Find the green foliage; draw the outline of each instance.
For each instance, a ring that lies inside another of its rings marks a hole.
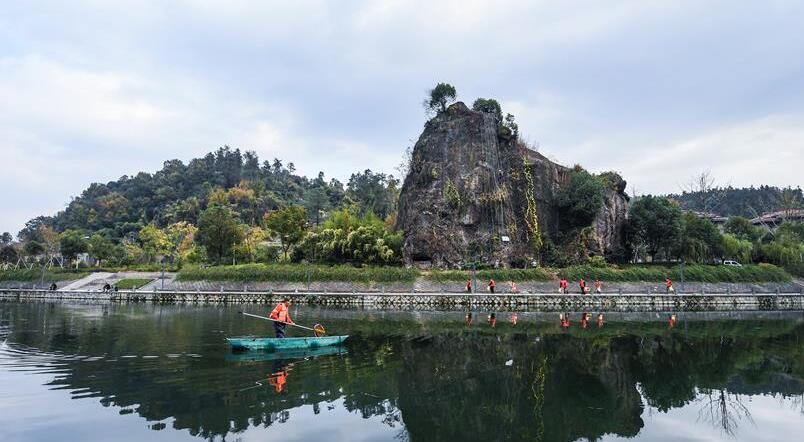
[[[153,280],[150,279],[127,278],[129,279],[123,279],[114,284],[118,289],[122,290],[126,290],[137,289],[147,284]]]
[[[334,212],[321,228],[307,234],[294,253],[294,260],[307,260],[313,262],[340,263],[348,262],[366,264],[377,264],[381,265],[398,264],[401,260],[402,235],[391,231],[384,223],[371,213],[359,217],[349,208]]]
[[[16,248],[13,245],[10,244],[0,247],[0,262],[14,264],[19,260],[19,254]]]
[[[392,175],[388,175],[381,173],[374,173],[368,169],[361,173],[352,174],[347,185],[347,196],[353,201],[357,203],[361,214],[371,212],[383,219],[395,212],[399,193],[398,182]]]
[[[654,197],[649,195],[637,199],[631,204],[628,223],[626,227],[627,239],[631,248],[635,250],[646,249],[648,255],[655,259],[662,251],[667,258],[678,242],[682,232],[681,210],[667,198],[661,197]]]
[[[265,215],[265,225],[267,229],[278,236],[281,242],[285,258],[288,259],[288,253],[290,248],[302,240],[306,231],[306,223],[307,217],[306,210],[300,206],[290,206],[269,214]]]
[[[24,253],[28,256],[35,256],[40,254],[44,251],[44,247],[40,242],[36,241],[28,241],[23,247]]]
[[[757,188],[752,187],[748,188],[712,188],[702,194],[698,192],[685,192],[680,195],[668,195],[679,203],[684,210],[703,211],[709,206],[713,206],[712,211],[724,216],[738,216],[752,218],[764,213],[782,210],[789,207],[791,202],[800,204],[803,199],[802,188],[781,188],[770,186],[761,186]]]
[[[97,234],[92,235],[88,241],[88,254],[97,260],[99,266],[108,260],[115,252],[113,243],[101,235],[96,233]]]
[[[443,196],[453,208],[460,208],[462,205],[462,199],[460,194],[455,185],[448,177],[444,185]]]
[[[741,239],[734,235],[727,233],[722,236],[723,258],[728,259],[735,260],[743,264],[750,263],[752,259],[752,255],[754,246],[751,241],[745,239]]]
[[[561,211],[562,221],[568,228],[577,227],[582,227],[590,225],[604,203],[605,187],[604,182],[583,170],[575,170],[570,173],[570,181],[556,193],[556,203]]]
[[[526,202],[525,215],[525,221],[527,229],[527,233],[529,241],[537,253],[541,251],[543,246],[543,242],[541,232],[539,226],[539,220],[537,207],[535,199],[535,185],[531,168],[527,163],[526,159],[523,155],[523,174],[525,178],[525,198]]]
[[[549,281],[553,279],[552,273],[544,268],[536,267],[527,269],[491,269],[477,270],[475,273],[481,287],[486,280],[493,279],[499,283],[507,281],[523,282],[526,281]],[[464,283],[472,277],[472,271],[466,270],[433,270],[426,275],[426,278],[436,282],[459,282]]]
[[[504,119],[503,126],[505,128],[509,131],[514,139],[518,138],[518,125],[515,121],[515,117],[511,113],[507,113]]]
[[[455,101],[457,94],[455,87],[447,83],[438,83],[434,88],[429,91],[428,98],[425,102],[427,108],[435,112],[444,112],[449,104]]]
[[[587,259],[587,264],[592,267],[599,268],[603,268],[607,267],[606,259],[601,256],[592,256]]]
[[[87,252],[88,248],[88,243],[84,237],[85,235],[81,231],[69,229],[63,232],[60,236],[60,250],[62,255],[66,258],[71,261],[79,254]]]
[[[682,218],[682,232],[680,244],[680,256],[690,262],[699,263],[711,263],[722,256],[723,248],[723,239],[721,234],[717,228],[710,220],[699,217],[692,213],[685,213]]]
[[[753,282],[789,282],[792,277],[781,268],[770,264],[748,265],[737,267],[718,265],[700,265],[694,264],[684,266],[684,280],[694,282],[722,283]],[[609,282],[662,282],[667,276],[675,281],[680,281],[680,271],[679,266],[643,265],[629,265],[621,268],[609,267],[595,267],[588,265],[580,265],[565,268],[561,270],[560,274],[570,280],[578,280],[582,278],[589,280],[596,279]]]
[[[762,228],[752,225],[749,219],[739,216],[731,216],[724,226],[724,231],[735,236],[736,238],[753,242],[758,241],[763,236],[764,232]]]
[[[498,101],[494,99],[477,98],[472,105],[472,109],[476,111],[490,114],[494,116],[497,122],[502,123],[503,121],[502,109]]]
[[[35,282],[40,281],[43,277],[43,273],[41,268],[32,268],[34,269],[0,270],[0,281]],[[75,280],[84,277],[88,273],[53,268],[44,272],[44,281],[50,282],[54,281],[71,280]]]
[[[205,268],[193,267],[185,267],[178,273],[178,279],[182,281],[204,280],[209,281],[239,281],[243,282],[256,281],[307,282],[309,277],[311,281],[339,281],[361,283],[373,283],[413,282],[419,274],[418,270],[399,267],[366,267],[358,268],[346,265],[331,266],[323,265],[272,264],[245,264],[234,266],[218,266]]]
[[[3,232],[0,236],[0,246],[3,246],[11,243],[13,239],[13,236],[8,232]]]
[[[204,246],[209,257],[215,259],[215,262],[220,263],[223,257],[228,256],[231,252],[233,247],[238,244],[243,240],[243,233],[234,216],[228,208],[218,206],[214,206],[205,210],[199,218],[197,238],[198,242]]]

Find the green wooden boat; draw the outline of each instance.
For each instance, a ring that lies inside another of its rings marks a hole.
[[[295,349],[312,349],[329,346],[340,345],[348,338],[348,334],[343,336],[307,337],[280,338],[242,337],[226,338],[233,349],[246,350],[262,350],[275,351]]]

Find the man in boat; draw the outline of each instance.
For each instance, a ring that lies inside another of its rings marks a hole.
[[[273,310],[268,317],[274,320],[273,322],[276,335],[276,338],[285,338],[285,330],[286,324],[294,324],[289,313],[289,307],[291,303],[289,298],[284,298]]]

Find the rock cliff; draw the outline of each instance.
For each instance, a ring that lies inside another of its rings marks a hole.
[[[568,182],[572,169],[554,163],[539,153],[528,148],[491,114],[471,110],[459,101],[426,123],[424,130],[413,149],[410,167],[400,195],[397,225],[405,234],[403,252],[406,264],[444,268],[456,268],[476,263],[486,265],[517,266],[540,260],[546,242],[571,242],[562,230],[561,213],[555,202],[555,194]],[[582,253],[607,255],[622,247],[622,227],[627,215],[627,198],[624,193],[625,182],[615,174],[610,174],[603,205],[589,228],[572,240],[576,245],[581,242]]]

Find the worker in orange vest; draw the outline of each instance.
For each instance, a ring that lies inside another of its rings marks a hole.
[[[285,298],[273,309],[269,316],[269,318],[274,320],[274,327],[276,335],[276,338],[285,338],[285,328],[287,324],[294,324],[289,313],[289,307],[291,303],[289,298]]]

